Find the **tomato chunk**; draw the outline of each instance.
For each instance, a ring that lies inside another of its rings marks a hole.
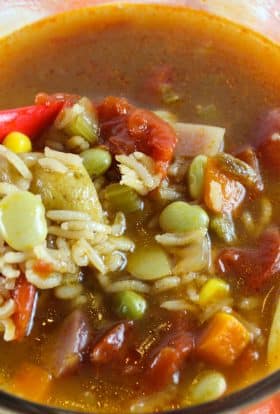
[[[219,170],[217,167],[214,159],[209,159],[207,163],[205,174],[204,200],[207,207],[216,213],[230,213],[236,210],[240,206],[244,199],[246,194],[246,190],[242,184],[235,180],[230,178]]]
[[[280,234],[278,228],[270,228],[265,231],[259,240],[257,248],[253,249],[231,248],[222,250],[218,258],[218,266],[220,271],[225,272],[230,272],[243,277],[248,287],[254,289],[259,289],[268,282],[280,269]]]
[[[102,336],[94,345],[90,356],[92,363],[105,364],[114,361],[118,361],[122,360],[127,351],[126,342],[127,337],[127,333],[133,325],[132,321],[125,322],[119,323],[108,330]]]
[[[194,335],[191,333],[183,330],[175,331],[171,330],[161,342],[156,349],[148,359],[149,361],[146,369],[145,382],[149,391],[157,391],[163,388],[174,381],[174,375],[179,372],[187,358],[191,353],[194,348]]]
[[[157,163],[159,170],[164,171],[167,165],[172,159],[177,139],[176,134],[171,126],[150,111],[136,108],[123,98],[107,97],[98,107],[98,113],[101,131],[101,135],[104,141],[113,153],[118,154],[123,153],[128,154],[135,151],[140,151],[152,157]]]

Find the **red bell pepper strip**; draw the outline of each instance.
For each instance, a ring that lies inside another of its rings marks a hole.
[[[21,275],[17,281],[15,289],[13,293],[13,298],[15,302],[16,306],[16,311],[13,316],[13,320],[15,324],[16,328],[16,340],[20,340],[29,334],[32,327],[33,317],[34,317],[37,301],[37,294],[36,289],[33,285],[29,283],[24,275]]]
[[[48,126],[51,124],[61,109],[63,105],[63,101],[55,101],[48,104],[40,105],[36,105],[14,109],[4,110],[0,111],[0,142],[10,133],[15,131],[23,133],[27,135],[31,138],[33,138],[44,130]]]

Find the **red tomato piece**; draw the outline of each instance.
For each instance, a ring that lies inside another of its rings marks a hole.
[[[181,330],[181,331],[170,332],[162,341],[158,347],[156,352],[154,351],[149,359],[148,365],[146,369],[145,382],[149,392],[154,391],[158,391],[174,381],[174,375],[179,372],[187,358],[191,353],[194,348],[194,337],[192,333]]]
[[[15,289],[13,293],[13,298],[15,302],[16,306],[16,311],[13,316],[13,320],[15,324],[16,328],[16,339],[19,340],[23,339],[25,336],[29,334],[32,324],[36,306],[37,302],[37,295],[36,288],[31,284],[27,280],[23,274],[17,281]]]
[[[213,159],[209,159],[207,163],[205,174],[204,199],[206,206],[212,211],[216,213],[230,213],[236,210],[240,206],[244,199],[246,194],[246,191],[243,185],[237,181],[228,177],[218,169]]]
[[[170,125],[151,112],[149,111],[136,108],[123,98],[108,97],[97,107],[102,138],[113,153],[118,154],[122,153],[129,154],[135,151],[141,151],[153,158],[157,163],[159,170],[165,171],[167,165],[172,159],[177,139],[175,132]]]
[[[258,247],[254,249],[231,248],[222,250],[218,258],[218,267],[223,272],[231,272],[244,278],[249,288],[259,290],[265,283],[270,281],[273,276],[280,270],[280,234],[278,228],[270,228],[265,231],[259,240]]]
[[[123,358],[126,353],[127,349],[126,345],[127,333],[132,327],[134,323],[131,321],[119,323],[108,330],[105,333],[94,345],[90,356],[92,363],[104,364],[115,361],[119,361]]]

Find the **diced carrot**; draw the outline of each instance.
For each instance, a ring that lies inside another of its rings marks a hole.
[[[53,270],[53,265],[42,260],[36,260],[33,266],[33,268],[34,272],[38,273],[43,277],[47,277]]]
[[[34,313],[34,310],[36,306],[37,299],[37,295],[36,288],[31,284],[27,280],[24,275],[21,275],[18,280],[15,289],[13,293],[13,298],[15,302],[16,306],[16,311],[13,316],[13,320],[15,324],[16,328],[16,339],[19,340],[23,339],[24,336],[28,334]]]
[[[224,173],[220,172],[215,163],[215,159],[209,159],[207,163],[205,172],[205,176],[204,199],[205,203],[209,209],[216,213],[230,213],[236,210],[240,206],[243,201],[245,197],[246,191],[243,185],[237,181],[226,176]]]
[[[221,312],[214,316],[202,334],[198,341],[197,348],[197,354],[203,359],[211,363],[216,363],[222,366],[231,366],[241,354],[248,344],[250,340],[249,334],[245,327],[233,315]]]
[[[23,363],[18,370],[15,375],[12,381],[12,386],[16,394],[20,395],[27,399],[35,401],[41,401],[42,399],[47,393],[51,384],[52,377],[47,371],[40,367],[36,365],[29,363]]]

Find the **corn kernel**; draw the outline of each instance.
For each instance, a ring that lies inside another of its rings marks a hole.
[[[20,153],[29,152],[32,150],[32,146],[30,138],[26,135],[20,132],[15,131],[8,134],[5,138],[3,142],[3,145],[12,151],[16,153]]]
[[[227,297],[229,294],[230,287],[224,280],[217,278],[213,278],[208,280],[202,288],[199,295],[199,301],[200,305],[204,306],[205,305],[214,302],[219,299]]]

